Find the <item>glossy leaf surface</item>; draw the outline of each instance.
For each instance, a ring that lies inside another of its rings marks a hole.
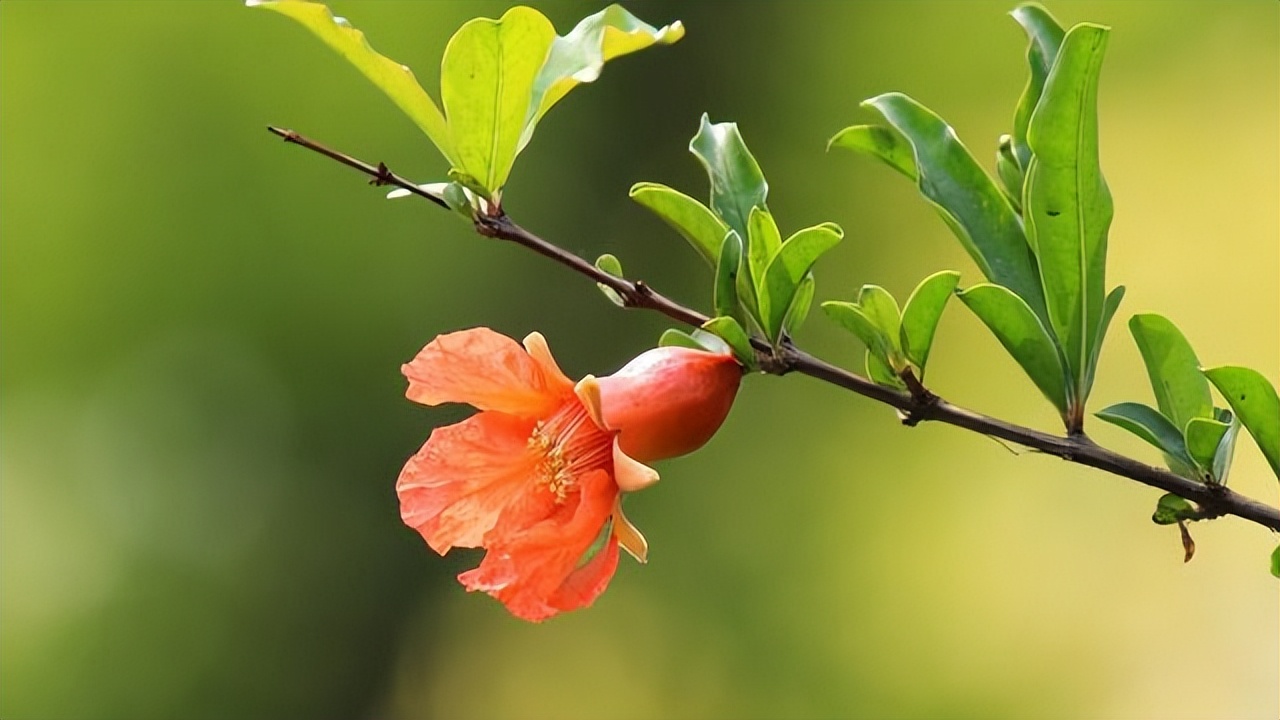
[[[1024,170],[1029,166],[1032,152],[1026,141],[1027,129],[1065,34],[1063,29],[1047,10],[1038,4],[1027,3],[1018,6],[1010,14],[1026,33],[1029,43],[1026,54],[1030,72],[1029,80],[1020,98],[1015,112],[1013,136],[1013,151],[1019,167]]]
[[[1220,444],[1225,439],[1230,427],[1230,423],[1224,423],[1214,419],[1204,418],[1194,418],[1189,421],[1184,433],[1188,453],[1201,469],[1207,473],[1211,474]]]
[[[1248,368],[1233,366],[1224,366],[1203,371],[1204,375],[1210,380],[1228,402],[1236,416],[1252,436],[1275,474],[1280,478],[1280,401],[1275,388],[1261,373]]]
[[[900,340],[902,349],[908,360],[914,364],[923,374],[940,317],[958,282],[960,274],[954,271],[941,271],[926,278],[919,283],[906,302],[901,315]]]
[[[702,329],[719,337],[729,346],[740,363],[749,368],[755,368],[755,353],[746,330],[733,317],[725,316],[719,316],[710,320],[703,324]]]
[[[731,230],[726,232],[720,247],[717,260],[713,302],[716,314],[737,317],[741,316],[738,285],[738,276],[743,266],[743,252],[742,241],[736,232]]]
[[[1158,449],[1166,456],[1166,460],[1174,472],[1187,477],[1196,477],[1195,464],[1188,452],[1182,432],[1157,410],[1141,403],[1127,402],[1110,406],[1095,413],[1095,417],[1131,432]]]
[[[890,127],[875,125],[858,125],[845,128],[830,139],[827,146],[828,151],[833,148],[842,148],[870,155],[878,158],[914,182],[918,179],[914,154],[910,145],[900,133]]]
[[[992,284],[979,284],[959,292],[958,296],[987,326],[1045,396],[1065,415],[1068,402],[1066,378],[1056,345],[1043,324],[1025,301],[1007,288]]]
[[[1165,317],[1154,314],[1139,314],[1130,318],[1129,327],[1144,361],[1159,410],[1178,428],[1185,428],[1190,419],[1198,417],[1212,418],[1213,405],[1208,382],[1200,371],[1200,365],[1193,349],[1179,330]]]
[[[784,242],[769,263],[758,289],[760,314],[766,334],[772,341],[778,338],[784,320],[790,311],[800,286],[819,257],[840,242],[844,232],[835,224],[825,223],[798,231]]]
[[[709,177],[711,188],[711,208],[732,229],[738,232],[741,238],[748,238],[748,221],[752,207],[765,207],[768,187],[759,166],[742,139],[736,123],[710,123],[708,116],[703,114],[698,132],[691,140],[689,149],[703,165]]]
[[[860,306],[855,303],[839,301],[828,301],[821,304],[824,313],[833,321],[858,337],[869,351],[874,354],[885,368],[890,368],[889,357],[893,350],[893,345],[890,339],[878,325],[870,319]],[[888,374],[893,375],[891,369]]]
[[[633,185],[629,194],[633,200],[652,211],[681,235],[712,267],[716,267],[721,244],[729,228],[711,210],[697,200],[667,186],[657,183],[643,182]]]

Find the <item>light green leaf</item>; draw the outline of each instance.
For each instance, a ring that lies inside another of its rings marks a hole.
[[[251,7],[259,7],[275,11],[293,19],[311,31],[350,63],[383,92],[423,131],[449,162],[456,164],[445,117],[408,68],[374,51],[361,31],[354,28],[344,19],[336,18],[325,5],[301,0],[249,0],[245,3]]]
[[[748,220],[748,248],[747,252],[752,279],[761,295],[768,263],[777,255],[782,243],[780,232],[771,214],[764,207],[757,206],[750,209]]]
[[[1013,207],[1014,211],[1020,213],[1024,180],[1024,174],[1017,162],[1014,152],[1011,135],[1000,135],[996,156],[997,174],[1006,197]]]
[[[953,129],[933,112],[902,93],[890,93],[866,100],[863,104],[877,109],[912,147],[919,175],[918,184],[921,193],[934,205],[988,280],[1010,289],[1024,300],[1038,317],[1047,318],[1043,293],[1034,255],[1023,234],[1021,221],[1008,200],[959,140]]]
[[[1043,7],[1034,3],[1027,3],[1019,6],[1010,13],[1027,34],[1029,41],[1026,55],[1030,70],[1030,77],[1017,106],[1015,113],[1013,137],[1014,152],[1019,167],[1025,170],[1030,164],[1032,152],[1026,141],[1027,129],[1066,32]]]
[[[916,366],[922,379],[937,326],[941,315],[959,280],[960,273],[953,271],[941,271],[926,278],[917,285],[903,308],[901,319],[900,338],[902,349],[908,360]]]
[[[865,355],[865,364],[867,376],[875,383],[901,390],[906,390],[905,384],[893,370],[881,360],[878,354],[868,349]]]
[[[1110,325],[1125,294],[1125,286],[1117,286],[1107,295],[1104,305],[1101,321],[1098,327],[1096,336],[1091,345],[1091,351],[1087,366],[1087,371],[1082,396],[1087,398],[1091,392],[1095,377],[1101,350]]]
[[[867,316],[861,307],[854,303],[838,301],[828,301],[821,304],[823,311],[830,319],[856,336],[884,367],[891,368],[889,357],[893,347],[891,340],[878,325]],[[888,374],[892,376],[894,372],[889,368]]]
[[[731,348],[736,359],[747,368],[752,369],[756,368],[756,358],[754,349],[747,333],[737,320],[729,316],[719,316],[708,321],[701,326],[704,330],[721,338]]]
[[[816,282],[811,271],[805,275],[797,288],[790,308],[783,322],[783,331],[787,336],[792,337],[807,318],[813,299],[816,287]]]
[[[441,71],[441,95],[456,156],[456,169],[474,178],[490,199],[498,199],[519,150],[522,135],[529,112],[534,83],[556,34],[551,22],[539,12],[528,7],[518,6],[510,9],[498,20],[479,18],[468,21],[453,35],[445,49]]]
[[[596,260],[595,265],[598,269],[616,277],[624,277],[622,268],[619,260],[613,254],[603,254]],[[614,290],[608,286],[602,283],[597,283],[599,290],[611,301],[619,307],[626,306],[623,298]]]
[[[1179,330],[1165,317],[1155,314],[1141,314],[1131,317],[1129,324],[1130,330],[1143,358],[1159,409],[1176,427],[1184,428],[1191,419],[1196,417],[1211,418],[1213,409],[1209,385],[1200,371],[1200,365],[1193,349]]]
[[[736,230],[741,238],[748,238],[748,221],[752,207],[765,207],[768,187],[758,164],[747,148],[740,134],[736,123],[710,123],[708,116],[704,113],[697,133],[690,142],[689,149],[703,165],[709,177],[711,188],[710,208],[732,229]]]
[[[1225,485],[1228,479],[1230,468],[1233,460],[1235,444],[1241,427],[1239,420],[1228,410],[1220,408],[1215,408],[1216,420],[1228,424],[1228,430],[1218,445],[1211,470],[1212,476],[1217,482]]]
[[[647,182],[634,184],[629,193],[631,198],[652,211],[681,235],[712,267],[716,267],[720,248],[728,228],[714,213],[699,201],[662,184]]]
[[[897,361],[902,354],[900,335],[901,315],[896,301],[890,293],[882,287],[868,283],[860,288],[857,304],[870,321],[874,323],[889,341],[891,350],[889,357],[891,366],[896,370],[899,363]]]
[[[818,258],[839,243],[843,236],[842,228],[832,223],[825,223],[798,231],[785,241],[769,263],[758,291],[759,309],[764,331],[769,339],[774,341],[778,339],[784,320],[792,308],[800,285]]]
[[[845,128],[830,139],[827,146],[828,151],[832,148],[843,148],[877,157],[914,182],[918,177],[915,161],[915,157],[910,145],[902,135],[892,128],[878,125],[858,125]]]
[[[1065,372],[1057,347],[1044,325],[1025,301],[1006,287],[992,284],[979,284],[958,292],[958,297],[977,315],[1024,370],[1032,381],[1065,417],[1068,403],[1068,393]]]
[[[1192,418],[1187,424],[1184,434],[1188,453],[1205,474],[1212,476],[1213,467],[1220,443],[1225,439],[1230,427],[1230,423],[1225,423],[1209,418]]]
[[[1270,566],[1271,574],[1280,579],[1280,545],[1271,553]]]
[[[1101,26],[1080,23],[1066,34],[1026,133],[1033,155],[1026,174],[1024,220],[1028,242],[1036,249],[1051,327],[1060,342],[1079,402],[1083,402],[1089,361],[1104,311],[1107,235],[1113,212],[1112,199],[1100,169],[1098,145],[1097,94],[1098,80],[1109,31]]]
[[[577,85],[595,81],[599,76],[605,63],[615,58],[641,50],[656,44],[670,45],[684,37],[684,26],[678,21],[658,29],[641,21],[621,6],[615,4],[583,19],[567,35],[555,38],[533,83],[528,119],[519,145],[521,149],[527,144],[537,124],[547,111]]]
[[[659,340],[658,347],[684,347],[704,351],[708,349],[693,336],[683,331],[674,328],[664,331]]]
[[[714,307],[717,315],[726,315],[734,317],[741,317],[741,307],[739,301],[738,276],[742,269],[742,243],[736,231],[728,230],[725,235],[719,249],[713,300]],[[754,294],[750,297],[754,302]]]
[[[1094,414],[1100,419],[1122,428],[1136,435],[1162,452],[1171,470],[1178,474],[1195,479],[1199,478],[1194,462],[1187,450],[1183,435],[1167,418],[1156,410],[1140,403],[1126,402],[1110,406]]]
[[[1250,433],[1266,458],[1274,473],[1280,478],[1280,399],[1274,386],[1260,373],[1252,369],[1235,366],[1224,366],[1203,371],[1204,375],[1210,380],[1230,405],[1236,417]]]
[[[1196,513],[1195,509],[1190,502],[1179,496],[1172,494],[1166,494],[1160,497],[1152,519],[1154,523],[1164,525],[1173,524],[1191,517]]]

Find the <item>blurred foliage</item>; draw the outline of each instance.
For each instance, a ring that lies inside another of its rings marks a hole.
[[[464,411],[423,409],[404,400],[398,366],[438,332],[483,324],[514,335],[543,330],[570,374],[609,372],[658,338],[663,318],[617,310],[591,286],[528,254],[481,238],[429,203],[389,202],[346,169],[274,140],[263,126],[281,124],[425,182],[444,179],[448,169],[417,128],[355,71],[284,20],[231,3],[5,1],[0,6],[0,328],[0,715],[6,718],[315,717],[1276,717],[1277,621],[1274,581],[1257,568],[1271,538],[1250,524],[1220,520],[1196,529],[1200,556],[1191,565],[1149,517],[1153,491],[941,427],[902,428],[885,409],[800,378],[752,378],[722,434],[696,455],[664,465],[662,484],[629,504],[654,547],[649,566],[625,565],[597,607],[536,627],[511,619],[498,604],[466,595],[453,579],[474,557],[436,558],[398,518],[393,478],[433,425],[457,421]],[[625,60],[548,114],[505,191],[504,206],[526,226],[586,257],[614,253],[633,276],[693,302],[705,300],[709,271],[671,230],[626,196],[634,182],[655,177],[675,188],[702,188],[703,172],[684,150],[702,112],[738,122],[773,186],[769,210],[788,228],[836,219],[848,236],[816,269],[822,301],[874,282],[900,298],[938,268],[978,272],[914,189],[872,166],[824,154],[823,142],[851,119],[860,99],[898,88],[934,108],[977,146],[1008,131],[1008,109],[1025,85],[1024,39],[1003,2],[644,3],[641,15],[654,24],[683,20],[689,35],[675,46]],[[1114,27],[1099,95],[1102,156],[1115,205],[1107,274],[1130,288],[1125,313],[1159,311],[1177,323],[1207,366],[1242,365],[1276,378],[1280,354],[1279,99],[1280,5],[1245,2],[1075,2],[1051,8],[1065,25],[1088,19]],[[950,399],[1011,419],[1053,429],[1055,415],[973,316],[946,313],[930,353],[930,383]],[[499,17],[505,3],[335,2],[384,51],[433,87],[447,37],[471,16]],[[1111,338],[1093,392],[1097,406],[1130,398],[1146,377],[1137,349]],[[1257,448],[1241,445],[1231,479],[1237,490],[1275,503],[1275,481]],[[801,345],[850,368],[863,362],[840,329],[816,320],[799,331]],[[1158,454],[1124,431],[1094,423],[1095,439],[1151,462]],[[538,6],[562,31],[600,5],[551,1]],[[1161,641],[1178,624],[1178,652]],[[1194,671],[1196,693],[1179,692]]]

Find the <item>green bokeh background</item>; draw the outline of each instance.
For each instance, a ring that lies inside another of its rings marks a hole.
[[[1277,583],[1265,571],[1275,536],[1232,519],[1194,526],[1199,554],[1184,567],[1176,531],[1149,522],[1157,491],[938,425],[904,429],[885,408],[802,377],[748,379],[727,425],[704,451],[662,465],[663,482],[628,505],[653,546],[648,567],[625,561],[597,606],[535,627],[510,618],[495,601],[465,593],[451,577],[478,561],[470,552],[439,558],[399,522],[393,484],[400,466],[436,425],[460,420],[463,408],[425,409],[405,401],[398,366],[437,333],[483,324],[516,336],[542,330],[570,375],[610,372],[657,339],[662,318],[613,309],[589,283],[514,247],[479,238],[452,216],[417,200],[389,201],[350,171],[268,136],[267,123],[284,125],[427,182],[447,169],[426,140],[369,84],[297,25],[232,2],[4,2],[0,9],[0,327],[0,561],[0,716],[7,718],[268,718],[1277,717]],[[947,267],[978,275],[944,225],[901,177],[867,159],[822,150],[835,130],[871,118],[858,100],[890,89],[908,92],[944,115],[986,165],[1024,82],[1023,39],[1004,2],[642,3],[631,8],[654,24],[684,19],[684,41],[622,60],[552,111],[517,166],[505,204],[524,225],[584,256],[615,252],[631,275],[705,307],[709,274],[677,236],[625,196],[632,182],[653,179],[702,197],[706,180],[685,147],[701,113],[737,121],[771,181],[770,203],[785,232],[828,219],[844,225],[847,240],[817,268],[819,299],[849,298],[862,282],[878,282],[903,297],[921,276]],[[1241,363],[1280,378],[1280,4],[1256,2],[1071,2],[1050,6],[1064,22],[1093,20],[1115,26],[1101,85],[1103,164],[1116,201],[1108,280],[1130,286],[1120,315],[1159,310],[1181,326],[1206,364]],[[951,400],[1051,430],[1055,413],[962,305],[951,304],[934,347],[930,383]],[[412,66],[434,95],[443,44],[462,21],[506,9],[488,2],[335,2],[387,54]],[[1120,322],[1107,342],[1092,407],[1150,396],[1138,355]],[[822,356],[858,369],[862,349],[814,313],[799,342]],[[1232,486],[1274,504],[1277,489],[1255,445],[1241,441]],[[1113,428],[1091,423],[1097,441],[1153,462],[1156,454]],[[563,32],[599,4],[537,2]]]

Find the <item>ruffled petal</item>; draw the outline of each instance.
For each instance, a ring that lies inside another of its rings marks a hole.
[[[616,536],[611,535],[604,546],[587,562],[573,571],[549,599],[547,604],[559,611],[569,611],[590,606],[599,595],[606,589],[616,570],[619,559],[619,543]]]
[[[556,598],[556,594],[577,568],[578,562],[596,539],[613,510],[617,490],[609,473],[598,469],[579,478],[580,492],[574,494],[549,518],[516,535],[494,539],[479,567],[458,576],[459,581],[470,590],[484,591],[504,603],[510,612],[520,618],[533,621],[544,620],[560,611],[552,603],[553,598],[568,603],[589,593],[567,591],[564,597]],[[581,585],[599,594],[606,586],[613,569],[602,560],[588,575],[575,581],[575,588]]]
[[[401,473],[396,486],[403,521],[418,531],[433,549],[442,554],[452,547],[474,547],[480,545],[484,536],[494,525],[502,511],[526,488],[534,484],[535,458],[527,447],[535,421],[495,412],[482,412],[457,424],[435,429],[426,443],[408,462]]]
[[[453,402],[470,404],[481,410],[492,410],[530,418],[545,416],[561,404],[571,387],[560,372],[549,373],[546,367],[512,339],[486,328],[480,327],[439,336],[430,343],[410,362],[402,366],[402,372],[410,383],[405,395],[413,401],[431,405]]]

